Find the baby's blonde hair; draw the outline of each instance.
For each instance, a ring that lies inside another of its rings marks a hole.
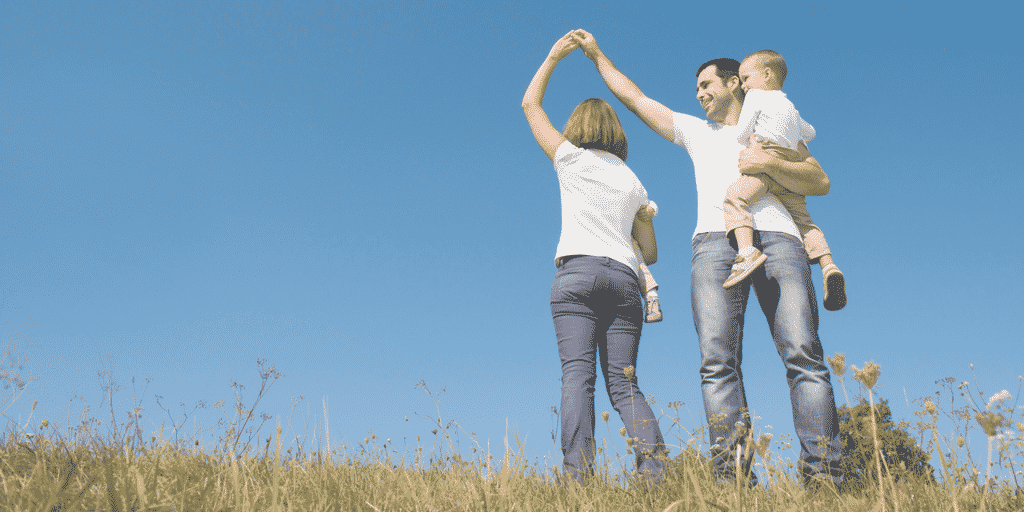
[[[779,82],[779,87],[783,84],[787,75],[787,66],[785,61],[781,54],[769,49],[765,49],[752,53],[743,59],[745,61],[754,57],[758,57],[762,58],[761,64],[771,70],[777,78]]]

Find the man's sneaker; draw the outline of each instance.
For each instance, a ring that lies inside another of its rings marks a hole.
[[[653,323],[662,321],[663,318],[658,298],[654,298],[652,299],[646,300],[645,316],[644,323]]]
[[[741,282],[768,259],[761,251],[755,249],[747,259],[740,255],[736,255],[730,276],[723,285],[723,288],[729,288]]]
[[[838,311],[845,307],[847,300],[844,274],[833,264],[829,264],[822,268],[824,284],[824,306],[827,311]]]

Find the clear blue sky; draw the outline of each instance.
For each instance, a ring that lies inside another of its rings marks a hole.
[[[370,430],[383,438],[429,436],[434,405],[417,381],[443,392],[440,413],[498,447],[508,423],[527,438],[527,456],[561,460],[551,437],[560,370],[548,301],[560,224],[559,194],[553,167],[534,141],[519,105],[526,86],[555,40],[573,28],[589,29],[613,62],[650,96],[677,111],[703,117],[694,93],[696,68],[706,60],[771,48],[786,56],[790,72],[784,89],[819,135],[809,146],[832,180],[831,193],[808,202],[847,277],[850,304],[839,313],[821,311],[820,333],[826,353],[845,352],[849,364],[873,360],[881,365],[880,392],[899,418],[914,419],[904,400],[929,395],[941,377],[969,380],[972,362],[986,396],[1004,388],[1016,394],[1024,353],[1018,320],[1024,307],[1019,195],[1022,189],[1020,139],[1022,60],[1013,10],[1005,3],[954,8],[928,3],[861,2],[841,7],[801,4],[623,4],[476,6],[448,3],[0,3],[0,222],[3,298],[0,343],[20,354],[26,376],[37,376],[6,417],[26,422],[32,401],[40,401],[31,424],[45,418],[63,429],[83,412],[109,423],[98,372],[105,371],[123,386],[112,404],[120,422],[132,404],[131,377],[152,379],[142,403],[146,436],[168,417],[152,396],[179,415],[200,400],[232,402],[232,381],[245,385],[248,405],[260,385],[255,360],[262,357],[284,374],[258,409],[287,422],[293,397],[304,397],[291,423],[303,435],[302,417],[321,425],[323,396],[329,397],[333,446],[358,444]],[[656,223],[660,260],[655,266],[666,321],[644,327],[638,367],[641,388],[660,402],[681,401],[701,420],[697,347],[689,300],[690,242],[696,213],[693,171],[688,154],[650,131],[614,99],[584,55],[571,54],[553,73],[544,106],[557,127],[585,97],[604,97],[617,109],[630,142],[629,164],[662,209]],[[748,306],[743,365],[751,406],[777,436],[793,431],[785,374],[754,300]],[[208,428],[222,413],[211,408],[196,417]],[[597,411],[612,410],[599,383]]]

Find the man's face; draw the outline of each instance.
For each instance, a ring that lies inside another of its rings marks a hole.
[[[721,78],[716,75],[717,66],[711,65],[701,71],[697,79],[697,93],[696,97],[705,111],[708,119],[718,122],[723,122],[728,112],[728,108],[734,99],[732,92]]]
[[[761,59],[756,57],[744,60],[741,64],[738,71],[742,89],[745,93],[752,89],[757,90],[763,90],[767,79],[767,75]]]

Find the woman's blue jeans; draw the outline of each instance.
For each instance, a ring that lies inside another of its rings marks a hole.
[[[691,273],[691,302],[701,355],[701,385],[705,411],[711,431],[711,454],[720,477],[730,480],[735,477],[737,447],[743,447],[750,424],[741,371],[744,315],[751,284],[766,318],[776,347],[786,369],[796,433],[801,447],[799,470],[805,480],[817,477],[831,480],[839,486],[842,482],[840,434],[830,376],[823,359],[823,350],[818,335],[818,309],[805,250],[799,238],[784,233],[755,230],[754,244],[769,258],[747,281],[725,290],[722,285],[728,276],[737,252],[724,232],[699,233],[694,237]],[[749,471],[750,457],[745,457],[745,471]],[[751,455],[749,446],[743,451]]]
[[[594,394],[598,356],[611,403],[625,425],[629,437],[635,439],[632,448],[636,456],[636,467],[641,474],[659,482],[663,476],[663,462],[654,456],[666,451],[657,420],[639,387],[636,373],[631,380],[625,376],[625,369],[632,366],[635,370],[643,317],[638,280],[631,268],[608,257],[578,256],[564,259],[554,278],[550,302],[562,365],[561,434],[564,470],[579,482],[592,474],[595,457],[594,430],[595,425]]]

